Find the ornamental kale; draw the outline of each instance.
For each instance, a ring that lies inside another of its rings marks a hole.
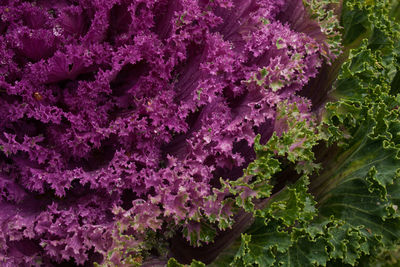
[[[241,266],[368,264],[373,260],[369,255],[389,253],[400,241],[399,215],[396,208],[400,205],[399,160],[398,67],[399,39],[397,22],[399,6],[397,1],[257,0],[2,0],[0,7],[0,266],[181,266],[181,262],[201,267],[205,264]]]

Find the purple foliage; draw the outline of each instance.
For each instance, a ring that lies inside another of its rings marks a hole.
[[[31,266],[73,259],[80,265],[89,260],[93,252],[104,254],[112,245],[112,231],[116,217],[112,210],[125,210],[135,220],[138,232],[144,228],[159,229],[167,219],[183,225],[198,214],[213,215],[222,211],[229,214],[229,207],[221,207],[224,193],[212,201],[208,198],[219,185],[219,178],[235,179],[254,157],[252,146],[255,136],[260,133],[265,143],[275,129],[275,107],[280,101],[298,102],[301,98],[295,95],[316,74],[327,52],[320,30],[307,16],[300,0],[196,0],[39,0],[35,1],[3,0],[0,5],[0,262],[5,266]]]

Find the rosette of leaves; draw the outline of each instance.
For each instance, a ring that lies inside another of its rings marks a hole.
[[[228,0],[201,1],[133,0],[59,1],[47,0],[29,1],[7,1],[0,2],[0,130],[0,263],[6,266],[98,265],[103,266],[180,266],[228,265],[235,266],[368,265],[375,255],[384,255],[396,247],[399,239],[398,220],[398,91],[398,3],[394,1],[335,1],[265,0],[260,1]]]

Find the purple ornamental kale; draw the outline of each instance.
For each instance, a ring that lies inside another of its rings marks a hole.
[[[139,234],[147,229],[160,230],[166,222],[178,225],[189,225],[192,219],[205,215],[231,216],[230,207],[221,202],[228,195],[222,192],[214,199],[209,197],[219,185],[219,178],[235,180],[255,157],[252,147],[255,135],[261,134],[261,142],[265,143],[274,131],[281,131],[275,123],[276,106],[280,101],[297,102],[303,112],[307,112],[310,101],[297,95],[331,55],[318,25],[309,19],[301,0],[173,0],[38,0],[34,1],[2,0],[0,4],[0,260],[1,266],[50,266],[63,261],[74,260],[77,264],[100,261],[113,244],[113,230],[118,216],[129,216],[134,223],[132,231]]]

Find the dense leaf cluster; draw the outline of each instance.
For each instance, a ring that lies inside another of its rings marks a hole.
[[[54,266],[58,264],[100,266],[206,266],[368,266],[398,248],[400,237],[400,112],[400,51],[399,2],[395,0],[356,1],[306,0],[60,0],[3,0],[0,4],[0,266]]]

